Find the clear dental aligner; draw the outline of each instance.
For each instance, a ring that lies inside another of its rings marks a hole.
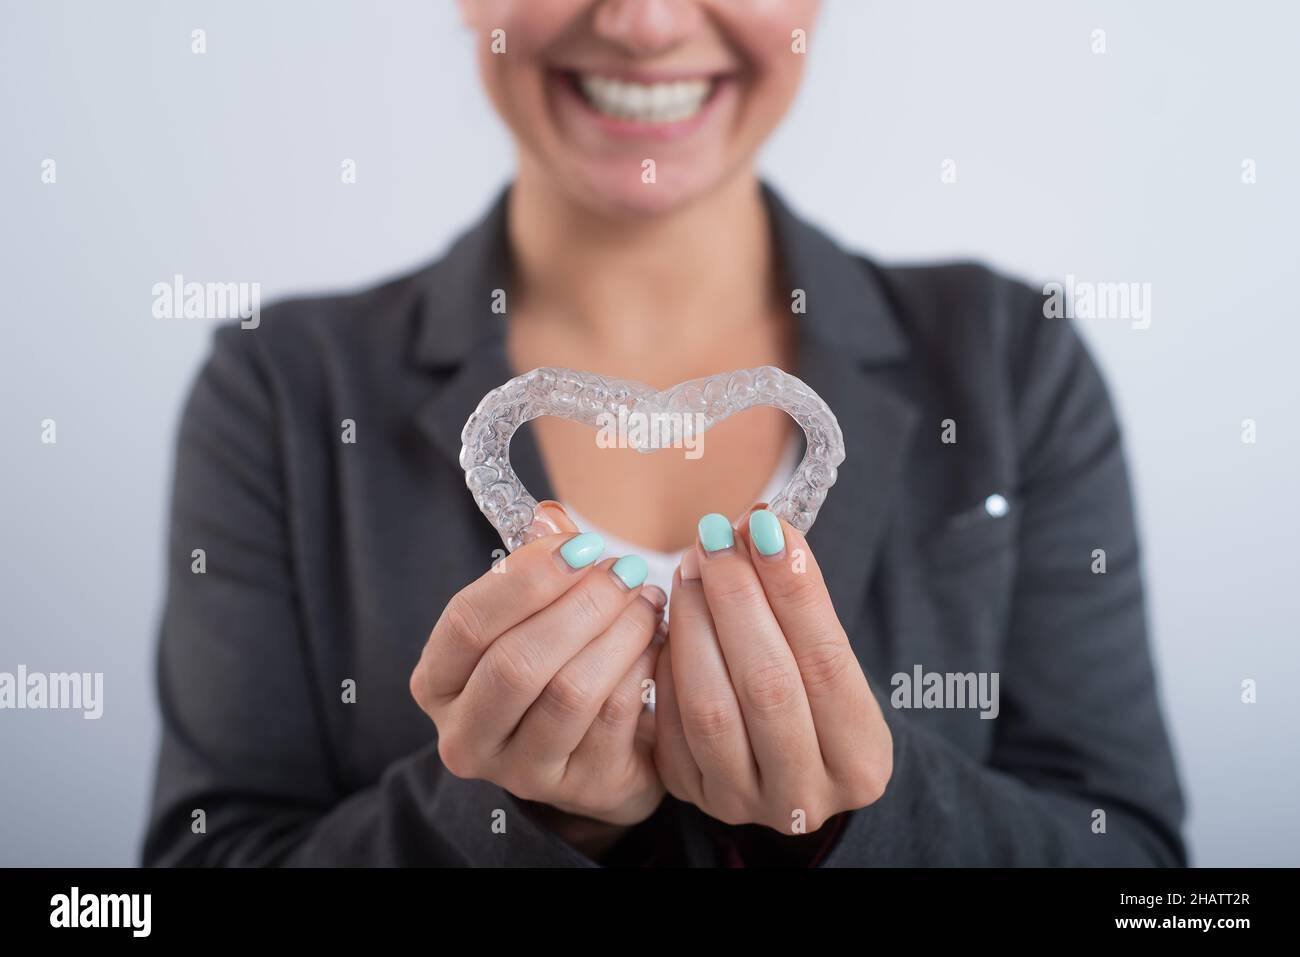
[[[805,456],[782,491],[769,504],[770,509],[799,530],[809,531],[845,457],[843,438],[836,418],[824,401],[801,380],[770,365],[686,381],[661,392],[641,383],[562,368],[538,368],[514,378],[487,393],[463,427],[460,463],[466,473],[466,483],[479,507],[511,553],[526,543],[537,505],[509,463],[509,445],[514,432],[527,421],[542,416],[556,416],[600,428],[638,412],[643,420],[675,423],[671,435],[646,430],[634,431],[637,451],[650,452],[677,445],[731,415],[753,407],[769,405],[784,410],[803,428],[806,438]]]

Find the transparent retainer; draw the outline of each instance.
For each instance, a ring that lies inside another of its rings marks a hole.
[[[661,393],[641,383],[562,368],[538,368],[514,378],[487,393],[463,427],[460,460],[473,498],[511,552],[526,544],[537,503],[514,472],[508,456],[513,433],[527,421],[543,416],[555,416],[601,428],[638,412],[642,423],[653,419],[661,428],[627,431],[641,441],[636,450],[647,453],[681,445],[732,414],[763,405],[783,409],[805,430],[806,450],[801,463],[769,508],[805,534],[812,526],[845,457],[843,437],[836,418],[824,401],[801,380],[773,366],[763,366],[686,381]]]

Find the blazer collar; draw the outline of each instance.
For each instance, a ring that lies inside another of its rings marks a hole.
[[[801,316],[801,336],[830,346],[850,359],[867,363],[897,360],[906,354],[909,347],[874,265],[843,251],[827,236],[797,216],[774,188],[764,182],[761,187],[786,285],[805,294],[806,313]],[[494,290],[509,290],[511,274],[506,227],[509,185],[500,191],[483,219],[454,242],[446,254],[427,270],[420,320],[415,343],[415,357],[422,365],[445,366],[459,364],[485,344],[504,337],[504,316],[492,311]]]
[[[799,376],[818,392],[836,414],[845,440],[846,458],[809,538],[844,626],[851,636],[864,600],[918,418],[916,407],[873,369],[905,358],[909,344],[875,266],[847,253],[819,231],[794,215],[771,186],[762,186],[786,283],[805,292],[807,312],[799,317]],[[429,269],[415,346],[417,362],[444,372],[442,386],[418,412],[418,425],[453,462],[458,462],[463,424],[485,394],[514,375],[505,353],[505,317],[492,311],[493,290],[509,288],[509,261],[506,228],[507,186],[483,220],[455,242],[445,257]],[[511,457],[517,474],[537,499],[555,497],[530,432],[520,431],[512,442]]]

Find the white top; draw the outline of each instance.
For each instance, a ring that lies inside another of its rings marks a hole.
[[[636,546],[595,525],[583,517],[567,503],[562,503],[569,515],[582,531],[597,532],[605,542],[605,556],[620,556],[630,554],[638,554],[645,559],[648,569],[646,584],[656,584],[670,596],[672,579],[682,554],[675,552],[660,552]],[[798,466],[802,443],[800,434],[796,428],[791,434],[777,467],[756,501],[771,501],[784,486]]]

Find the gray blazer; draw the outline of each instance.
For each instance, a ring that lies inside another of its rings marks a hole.
[[[1159,704],[1148,641],[1132,504],[1117,422],[1099,372],[1068,320],[1045,318],[1041,293],[970,263],[889,269],[843,251],[763,188],[788,287],[806,291],[797,371],[839,416],[848,456],[810,537],[841,620],[885,710],[895,740],[894,776],[880,802],[837,819],[833,836],[789,838],[722,825],[670,797],[643,829],[643,861],[715,866],[738,841],[748,862],[791,861],[790,847],[823,842],[819,865],[1183,865],[1181,792]],[[193,387],[179,432],[158,670],[163,735],[143,859],[146,864],[473,865],[593,865],[539,824],[530,806],[486,781],[456,779],[439,762],[433,725],[410,698],[407,678],[449,596],[488,569],[500,541],[474,505],[457,462],[462,425],[483,394],[511,376],[490,291],[509,285],[504,191],[486,217],[429,267],[361,293],[278,303],[251,329],[223,326]],[[989,721],[975,708],[930,708],[895,675],[914,675],[923,672],[998,675],[998,716]],[[537,498],[551,495],[536,447],[522,432],[511,456]],[[342,442],[342,420],[355,422],[355,443]],[[196,574],[193,550],[203,548],[206,570]]]

